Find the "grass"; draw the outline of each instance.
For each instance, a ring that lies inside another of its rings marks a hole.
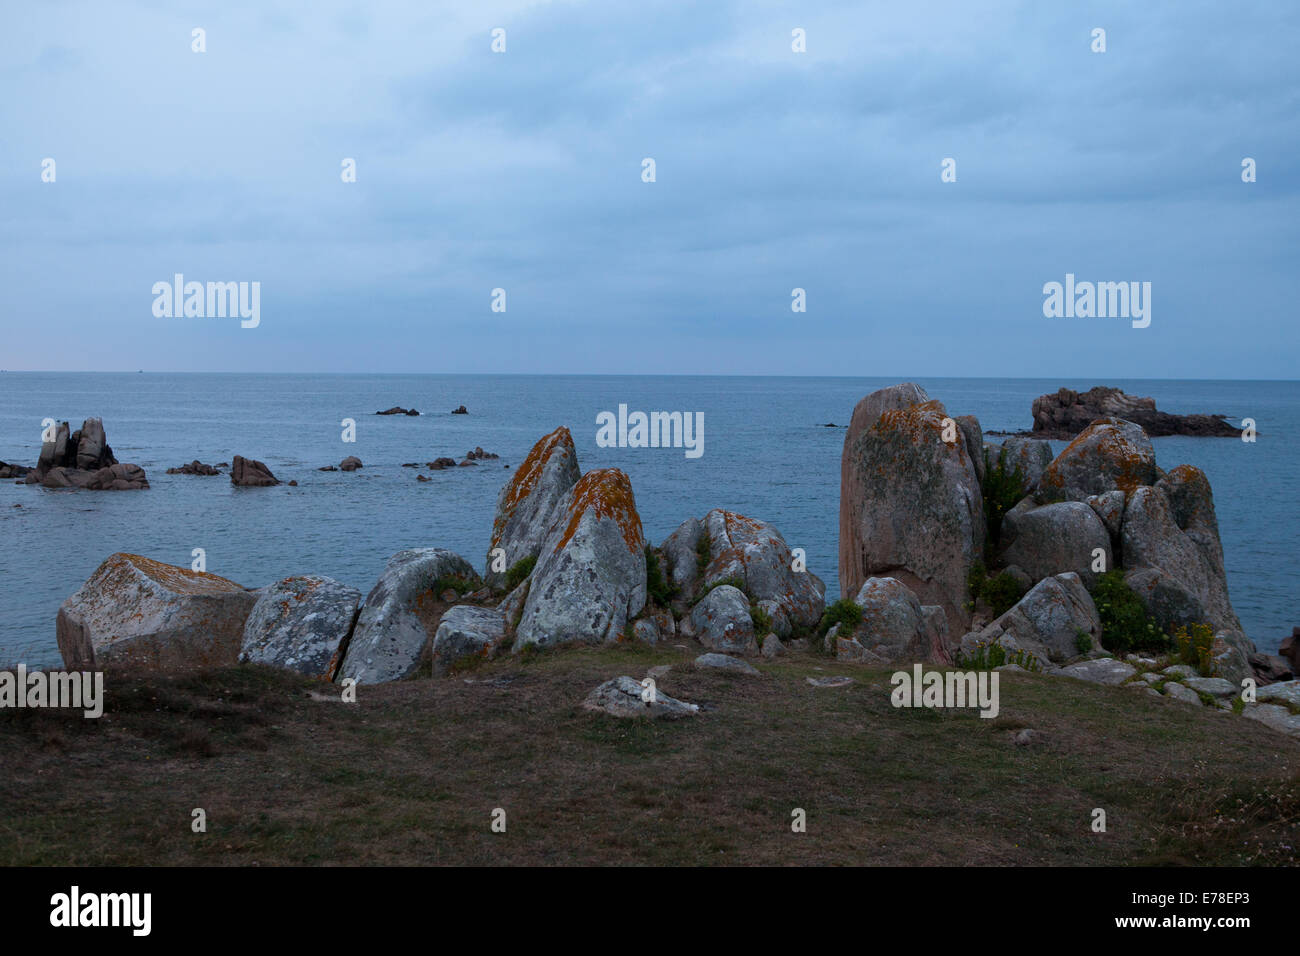
[[[893,709],[887,673],[798,653],[759,664],[762,680],[692,668],[696,650],[620,645],[539,652],[487,662],[465,676],[359,687],[355,706],[336,702],[339,688],[251,665],[178,677],[108,675],[106,714],[97,722],[57,711],[0,711],[0,865],[573,864],[951,864],[1296,863],[1300,744],[1249,720],[1161,701],[1135,691],[1003,671],[1000,715],[991,721],[966,712]],[[595,684],[622,673],[638,677],[658,663],[673,666],[657,683],[664,693],[702,705],[700,717],[674,723],[628,722],[584,712],[579,703]],[[839,689],[813,689],[805,677],[850,674],[858,683]],[[1090,832],[1092,808],[1107,809],[1108,833]],[[190,832],[191,810],[207,811],[208,833]],[[1034,744],[1015,746],[1012,733],[1027,726],[1039,732]],[[790,832],[794,808],[807,810],[807,833]],[[491,833],[491,813],[506,809],[507,833]]]

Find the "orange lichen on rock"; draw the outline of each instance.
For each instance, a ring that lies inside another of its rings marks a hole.
[[[629,551],[636,555],[644,546],[644,537],[641,520],[637,511],[630,481],[624,472],[615,468],[594,469],[581,477],[573,489],[569,505],[569,519],[567,527],[553,551],[558,552],[566,546],[576,532],[585,513],[592,512],[598,520],[609,519],[616,522]]]
[[[948,417],[943,402],[932,400],[896,409],[885,410],[870,430],[878,434],[897,433],[907,436],[914,444],[935,440],[929,432],[937,432],[942,435],[944,419]]]
[[[557,450],[573,447],[571,434],[567,426],[560,426],[552,432],[542,437],[533,447],[515,472],[506,488],[492,533],[492,547],[497,545],[509,519],[519,505],[534,489],[542,474],[546,464]]]
[[[742,529],[755,537],[765,530],[764,524],[756,520],[724,509],[721,513],[727,540],[733,544],[712,555],[709,565],[710,569],[717,567],[723,567],[733,562],[738,562],[743,569],[747,566],[744,546],[735,544],[735,532]]]
[[[177,594],[214,594],[246,590],[241,585],[219,576],[205,572],[199,572],[167,564],[137,554],[117,553],[105,561],[105,570],[112,570],[128,563],[159,584]]]
[[[1208,522],[1217,527],[1217,519],[1215,515],[1212,490],[1208,478],[1201,469],[1184,463],[1168,472],[1162,484],[1170,498],[1178,525],[1185,530],[1193,522]]]
[[[1097,431],[1102,433],[1096,440],[1096,449],[1099,459],[1112,465],[1111,474],[1116,488],[1123,491],[1127,499],[1139,487],[1150,482],[1150,463],[1142,450],[1127,439],[1120,429],[1125,423],[1116,418],[1102,418],[1094,421],[1069,444],[1045,470],[1041,483],[1046,489],[1059,490],[1064,488],[1066,479],[1058,463],[1065,462],[1081,452],[1083,446],[1092,441]]]

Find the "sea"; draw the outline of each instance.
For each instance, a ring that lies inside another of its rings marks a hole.
[[[483,568],[498,491],[536,440],[561,424],[571,428],[582,468],[619,467],[629,475],[648,541],[658,544],[685,519],[721,507],[769,521],[807,555],[808,567],[828,583],[828,600],[837,597],[838,499],[844,427],[860,397],[906,378],[305,374],[36,373],[0,372],[0,460],[35,465],[44,419],[67,420],[74,431],[86,417],[101,417],[116,458],[144,466],[152,488],[127,492],[55,490],[0,480],[0,665],[59,666],[54,623],[57,609],[110,554],[124,550],[188,568],[201,548],[208,570],[252,588],[295,574],[319,573],[368,591],[393,553],[412,547],[448,547]],[[1153,439],[1160,467],[1189,463],[1203,469],[1213,486],[1231,598],[1248,636],[1270,653],[1300,620],[1300,383],[1290,381],[1077,380],[916,378],[952,415],[975,414],[987,432],[1029,429],[1033,398],[1065,386],[1081,390],[1102,383],[1155,399],[1159,409],[1177,413],[1203,412],[1254,420],[1258,439],[1169,437]],[[703,413],[703,455],[689,458],[683,448],[599,448],[597,417],[622,405],[630,411]],[[236,454],[264,461],[287,486],[237,489],[227,478],[168,475],[165,469],[193,461],[230,462]],[[445,456],[460,460],[477,446],[501,458],[437,472],[403,467]],[[320,472],[351,454],[363,460],[358,472]],[[419,417],[375,415],[395,405],[420,410]],[[355,442],[344,442],[346,418],[355,420]]]

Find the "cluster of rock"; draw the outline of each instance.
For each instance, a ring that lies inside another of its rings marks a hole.
[[[1243,699],[1243,685],[1221,676],[1205,676],[1188,664],[1163,662],[1153,658],[1131,653],[1125,660],[1107,657],[1076,663],[1062,669],[1060,674],[1091,682],[1128,687],[1158,698],[1165,698],[1196,706],[1212,707],[1228,713],[1240,712],[1242,716],[1258,721],[1281,732],[1300,737],[1300,680],[1294,680],[1289,669],[1279,675],[1288,678],[1257,687],[1253,700]]]
[[[1139,425],[1116,418],[1098,418],[1056,457],[1045,439],[1012,438],[1000,449],[992,448],[992,462],[1021,469],[1024,497],[1003,517],[996,541],[988,537],[981,485],[986,461],[979,422],[968,416],[952,418],[917,385],[905,384],[876,392],[859,402],[846,437],[842,462],[840,562],[841,592],[853,595],[865,614],[855,633],[833,635],[843,657],[894,663],[917,657],[945,664],[965,650],[994,643],[1033,654],[1050,670],[1080,657],[1104,655],[1099,616],[1090,594],[1099,569],[1118,569],[1164,632],[1184,625],[1207,624],[1215,630],[1217,663],[1224,676],[1249,675],[1255,648],[1243,632],[1229,599],[1211,488],[1202,471],[1185,464],[1166,473],[1157,467],[1150,439]],[[976,563],[1003,569],[1028,589],[1022,600],[995,620],[976,621],[967,578]]]
[[[264,663],[321,679],[373,683],[403,679],[423,670],[442,675],[470,660],[525,648],[638,640],[654,643],[678,634],[697,637],[707,650],[757,655],[755,617],[771,623],[763,651],[776,654],[780,635],[815,626],[822,613],[824,585],[810,572],[793,570],[792,554],[779,533],[763,522],[721,510],[685,522],[658,551],[647,546],[629,477],[615,468],[580,472],[571,434],[563,426],[540,440],[500,493],[485,573],[453,552],[436,548],[411,549],[394,554],[368,595],[324,576],[298,575],[253,592],[216,575],[177,568],[136,555],[113,554],[60,609],[57,622],[60,647],[69,666],[98,667],[122,664],[171,670],[241,661]],[[647,566],[655,560],[676,584],[676,610],[650,601]],[[617,708],[628,694],[613,686],[598,695],[604,709]],[[678,704],[663,696],[640,714],[667,715]],[[259,464],[236,457],[234,471],[249,475]],[[517,581],[507,572],[523,563],[528,571]]]
[[[399,406],[394,406],[386,410],[376,412],[375,414],[384,416],[393,415],[418,416],[420,413],[415,408],[409,409],[403,408]]]
[[[677,593],[676,608],[682,616],[679,631],[714,651],[731,654],[780,653],[783,641],[796,633],[808,633],[817,626],[823,613],[825,586],[819,577],[807,570],[795,570],[796,560],[781,534],[768,523],[717,508],[701,518],[688,518],[660,546],[668,578]],[[758,634],[755,618],[765,622],[767,634]],[[694,595],[698,600],[690,607]]]
[[[0,461],[0,479],[20,479],[25,477],[30,471],[28,467],[17,464]]]
[[[499,459],[499,455],[484,451],[480,446],[476,446],[473,450],[466,453],[465,460],[470,461],[488,460]]]
[[[468,414],[467,408],[463,404],[452,410],[451,414]]]
[[[1038,397],[1032,404],[1032,436],[1047,439],[1070,440],[1098,418],[1118,418],[1137,424],[1151,437],[1178,435],[1210,437],[1232,437],[1240,435],[1240,430],[1227,422],[1222,415],[1201,414],[1179,415],[1158,411],[1152,398],[1129,395],[1114,387],[1098,386],[1082,393],[1066,388]]]
[[[1229,600],[1212,494],[1204,474],[1188,465],[1162,472],[1143,429],[1116,417],[1095,420],[1056,457],[1043,439],[1012,438],[986,456],[980,423],[971,416],[950,417],[944,406],[910,382],[878,391],[859,401],[846,434],[841,464],[840,587],[858,611],[825,633],[825,647],[839,659],[875,665],[956,664],[996,647],[1039,670],[1112,685],[1139,680],[1164,696],[1207,695],[1215,700],[1247,678],[1282,686],[1294,673],[1283,658],[1260,655],[1243,632]],[[164,668],[242,660],[282,667],[325,680],[392,681],[424,671],[443,675],[473,660],[535,647],[695,639],[706,652],[695,665],[747,673],[746,657],[772,657],[816,634],[825,611],[825,586],[795,555],[775,527],[721,508],[683,521],[657,549],[647,543],[629,476],[614,468],[581,471],[570,431],[562,426],[538,441],[499,493],[484,571],[444,548],[411,549],[395,554],[368,595],[326,577],[300,575],[252,592],[218,576],[186,571],[133,555],[113,555],[60,610],[57,627],[67,666],[99,666],[117,661]],[[1212,676],[1183,675],[1166,668],[1154,679],[1155,661],[1117,659],[1109,651],[1093,594],[1101,569],[1117,569],[1163,631],[1197,623],[1213,629]],[[626,716],[686,716],[694,705],[647,693],[643,683],[626,676],[596,688],[586,706]],[[1024,595],[996,618],[968,591],[975,566],[1002,570],[1024,586]],[[986,516],[984,486],[992,469],[1018,468],[1021,495],[995,528]],[[232,482],[276,483],[264,465],[236,457]],[[466,460],[494,457],[476,448]]]
[[[56,427],[54,439],[43,443],[37,464],[33,469],[22,469],[24,483],[53,488],[75,488],[95,490],[132,490],[147,489],[149,485],[145,472],[139,465],[118,462],[108,444],[102,420],[88,417],[78,431],[70,433],[69,422],[61,422]],[[19,466],[9,466],[10,474],[16,477]]]

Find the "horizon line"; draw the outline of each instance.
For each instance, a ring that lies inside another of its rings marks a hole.
[[[586,372],[401,372],[310,370],[306,371],[188,370],[154,369],[150,370],[22,369],[0,369],[0,374],[29,375],[122,375],[143,374],[166,375],[232,375],[265,376],[314,375],[343,376],[390,376],[471,377],[482,376],[509,377],[653,378],[734,378],[851,380],[892,378],[904,382],[922,379],[1007,381],[1047,381],[1059,379],[1106,379],[1120,381],[1300,383],[1300,379],[1248,378],[1215,378],[1115,375],[1004,376],[990,375],[905,375],[901,377],[888,374],[828,375],[759,373],[683,372],[596,373]]]

